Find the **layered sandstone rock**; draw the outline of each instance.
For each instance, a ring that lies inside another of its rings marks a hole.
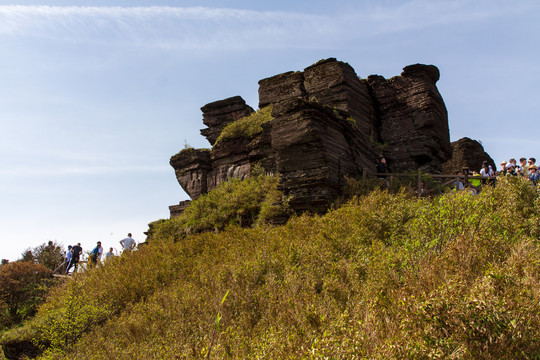
[[[233,97],[207,104],[201,108],[203,115],[203,123],[208,127],[201,130],[201,134],[206,137],[210,144],[213,145],[223,129],[226,125],[250,114],[254,111],[250,106],[246,105],[245,101],[239,96]]]
[[[450,144],[453,150],[453,155],[447,162],[443,163],[443,172],[446,174],[455,174],[460,171],[467,167],[470,171],[481,171],[483,161],[488,161],[488,162],[496,172],[496,167],[495,163],[488,153],[486,153],[482,145],[478,141],[465,137]]]
[[[435,85],[439,78],[439,71],[435,66],[418,64],[405,67],[401,75],[387,80],[380,76],[368,76],[368,82],[372,89],[379,116],[380,126],[379,131],[380,141],[384,147],[384,153],[392,172],[400,172],[412,169],[430,173],[440,173],[442,169],[441,163],[446,161],[451,155],[452,151],[450,145],[447,111],[442,98]]]
[[[345,176],[356,177],[365,169],[375,172],[374,161],[376,154],[373,147],[362,142],[363,137],[355,122],[348,119],[347,114],[315,103],[299,99],[290,99],[277,104],[273,113],[276,118],[272,123],[271,139],[277,167],[277,172],[280,178],[279,187],[289,199],[290,206],[297,211],[323,211],[339,195],[341,188],[345,183]]]
[[[246,178],[255,164],[267,172],[279,174],[279,187],[289,199],[289,204],[297,211],[324,211],[338,196],[347,176],[356,177],[364,171],[375,173],[375,164],[379,156],[385,156],[392,171],[419,170],[440,174],[444,163],[451,155],[446,107],[435,85],[440,75],[436,66],[416,64],[406,67],[401,75],[387,80],[375,75],[361,80],[350,65],[332,58],[320,61],[301,72],[288,72],[259,81],[259,109],[272,105],[272,119],[263,123],[262,130],[248,138],[241,136],[216,142],[225,126],[252,113],[252,109],[239,96],[211,103],[203,107],[203,123],[209,127],[201,131],[213,147],[211,151],[187,149],[172,157],[170,162],[182,187],[193,200],[230,178]],[[179,206],[172,206],[171,215],[179,213]]]

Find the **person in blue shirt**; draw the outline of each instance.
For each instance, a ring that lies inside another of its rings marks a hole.
[[[533,164],[529,166],[528,171],[529,171],[528,176],[529,180],[535,185],[538,184],[540,177],[539,173],[538,172],[537,166]]]
[[[89,258],[89,266],[95,266],[97,263],[98,259],[102,258],[101,257],[102,251],[101,242],[99,241],[98,240],[97,245],[91,252]]]

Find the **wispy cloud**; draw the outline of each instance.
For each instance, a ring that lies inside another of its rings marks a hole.
[[[287,47],[287,38],[291,33],[309,43],[325,32],[331,30],[324,25],[328,20],[324,16],[277,12],[262,12],[246,10],[203,8],[204,7],[184,8],[157,6],[147,7],[77,7],[25,6],[0,6],[0,34],[21,36],[40,37],[64,41],[99,43],[107,43],[123,41],[129,44],[160,47],[209,48],[258,46],[262,37],[266,41],[265,47],[283,41]]]
[[[25,6],[0,6],[0,35],[30,36],[65,41],[104,44],[122,42],[127,44],[168,48],[199,49],[274,48],[301,47],[310,48],[331,47],[334,42],[376,34],[401,31],[457,22],[472,22],[539,8],[532,0],[522,0],[510,3],[503,1],[471,0],[445,1],[411,0],[395,5],[380,6],[375,2],[367,2],[355,11],[345,13],[323,14],[196,7],[187,8],[164,6],[137,7]]]

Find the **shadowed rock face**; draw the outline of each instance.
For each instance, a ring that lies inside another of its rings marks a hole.
[[[368,76],[368,82],[372,89],[376,105],[378,109],[380,125],[379,130],[379,138],[384,147],[384,152],[392,171],[399,172],[415,169],[430,173],[438,173],[442,171],[441,163],[447,160],[451,155],[452,151],[450,145],[447,113],[443,100],[434,84],[439,78],[439,71],[435,66],[417,64],[405,67],[401,75],[387,80],[379,76]]]
[[[493,167],[494,171],[497,169],[495,163],[488,153],[485,152],[483,146],[477,141],[466,137],[451,143],[451,146],[453,150],[453,155],[448,161],[443,164],[443,172],[446,174],[454,174],[466,167],[471,171],[481,171],[483,161],[487,161]]]
[[[386,80],[381,76],[373,75],[361,80],[350,65],[332,58],[320,61],[301,72],[287,72],[259,81],[259,109],[272,105],[272,120],[262,123],[262,131],[251,137],[231,138],[215,143],[225,126],[252,113],[253,109],[239,96],[211,103],[202,107],[203,123],[209,127],[200,131],[214,147],[210,150],[185,149],[170,159],[179,183],[193,200],[230,178],[244,178],[250,176],[251,168],[256,164],[270,173],[279,174],[279,187],[289,199],[289,204],[297,211],[324,211],[338,197],[346,176],[357,177],[364,171],[375,172],[375,164],[379,156],[385,156],[392,172],[420,169],[427,172],[440,173],[444,162],[450,157],[452,150],[450,146],[447,113],[443,100],[435,85],[440,76],[436,66],[418,64],[405,67],[402,75]],[[178,213],[178,206],[173,206],[174,212]]]

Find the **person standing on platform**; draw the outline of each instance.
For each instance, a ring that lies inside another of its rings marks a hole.
[[[125,252],[130,251],[134,249],[136,245],[136,243],[134,239],[132,238],[132,234],[130,233],[128,233],[127,237],[120,241],[121,246],[122,244],[123,252]]]

